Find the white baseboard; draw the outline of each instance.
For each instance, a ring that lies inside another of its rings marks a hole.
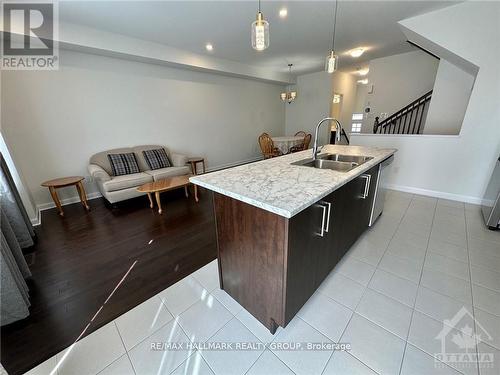
[[[36,211],[37,216],[35,219],[31,219],[32,225],[36,226],[41,224],[41,211],[51,209],[56,207],[54,202],[49,202],[45,203],[36,205]],[[72,197],[60,200],[62,206],[63,206],[75,203],[80,202],[80,199],[78,195]],[[96,192],[87,194],[87,200],[90,200],[102,197],[101,192]]]
[[[220,165],[209,168],[207,168],[206,172],[211,172],[232,167],[249,163],[261,160],[262,158],[261,156],[230,163]],[[31,222],[33,226],[41,225],[41,211],[51,209],[55,207],[55,202],[48,202],[46,203],[38,204],[36,207],[36,218],[31,218]],[[80,199],[78,195],[61,200],[61,205],[63,206],[75,203],[80,202]],[[87,195],[87,199],[90,200],[102,197],[102,194],[99,192],[95,192]]]
[[[451,193],[444,192],[425,189],[407,186],[398,185],[392,184],[388,184],[386,188],[390,189],[410,193],[415,194],[429,196],[431,197],[445,199],[480,205],[482,204],[482,198],[475,197],[455,194]]]

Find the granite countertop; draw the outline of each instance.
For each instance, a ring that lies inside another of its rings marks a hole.
[[[396,152],[396,149],[385,149],[370,147],[358,146],[326,145],[320,153],[335,153],[339,154],[371,156],[372,159],[348,172],[342,172],[303,166],[291,165],[292,162],[312,157],[312,149],[214,172],[191,177],[190,181],[197,185],[285,217],[290,218],[309,206],[337,189]]]

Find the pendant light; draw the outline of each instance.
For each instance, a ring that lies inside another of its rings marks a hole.
[[[262,51],[269,47],[269,24],[264,18],[260,8],[260,0],[258,2],[258,12],[256,17],[256,21],[253,22],[251,26],[251,38],[252,48],[258,51]]]
[[[290,86],[292,85],[291,80],[291,69],[293,65],[294,64],[288,64],[289,70],[289,86],[287,86],[286,90],[280,94],[282,101],[287,102],[289,104],[293,102],[297,96],[297,93],[298,92],[289,90]]]
[[[332,48],[330,52],[326,57],[325,67],[325,71],[326,71],[331,74],[337,70],[338,62],[338,55],[335,54],[335,34],[336,26],[337,8],[338,0],[335,1],[334,21],[333,25]]]

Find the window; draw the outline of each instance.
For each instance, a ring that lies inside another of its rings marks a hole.
[[[351,132],[354,133],[360,133],[361,131],[362,126],[363,114],[361,113],[353,113],[352,118],[352,123]]]
[[[352,127],[351,132],[357,132],[357,133],[361,132],[361,129],[362,123],[352,123]]]

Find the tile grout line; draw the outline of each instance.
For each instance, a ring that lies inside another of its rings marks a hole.
[[[473,290],[473,284],[471,266],[471,262],[469,248],[469,237],[468,233],[469,231],[466,211],[464,208],[465,227],[465,231],[467,251],[468,263],[468,268],[470,279],[470,287],[471,295],[472,311],[471,313],[473,317],[474,330],[474,334],[477,335],[477,329],[475,313],[474,299]],[[479,364],[479,351],[477,338],[475,340],[476,363],[477,367],[477,374],[480,375]]]
[[[159,294],[164,292],[164,291],[169,289],[171,287],[184,280],[190,278],[194,279],[195,283],[199,285],[203,289],[207,292],[209,296],[211,292],[196,279],[192,275],[191,273],[184,278],[175,283],[158,293],[154,296],[158,296],[161,299],[163,304],[167,310],[172,315],[174,319],[179,316],[193,306],[200,301],[202,301],[202,299],[198,299],[193,303],[179,313],[177,316],[172,313],[168,308],[163,298],[159,296]]]
[[[405,212],[399,220],[398,226],[392,235],[388,243],[384,252],[375,267],[375,270],[363,291],[362,295],[358,302],[352,311],[354,311],[350,318],[343,331],[339,339],[340,343],[346,331],[353,318],[356,313],[356,309],[361,301],[365,295],[369,285],[380,263],[396,233],[413,200],[413,194],[412,198],[409,203],[405,210]],[[332,358],[335,351],[333,351],[325,365],[321,374],[323,374]],[[379,372],[375,371],[369,366],[358,358],[353,355],[348,353],[355,358],[364,365],[376,373]]]
[[[216,335],[220,331],[225,327],[234,319],[236,319],[236,315],[231,312],[228,308],[213,295],[193,276],[196,282],[202,286],[208,292],[208,296],[210,296],[215,299],[218,303],[233,316],[224,324],[213,334],[209,337],[203,342],[206,342]],[[178,366],[170,372],[172,373],[182,366],[186,361],[198,352],[200,356],[201,356],[203,360],[214,374],[217,374],[214,370],[203,356],[201,352],[197,348]],[[180,314],[174,317],[174,321],[176,321],[180,329],[185,335],[191,343],[190,338],[188,334],[177,319],[181,314],[185,312],[199,302],[204,300],[200,299],[181,312]],[[188,277],[192,275],[191,273]],[[216,288],[212,289],[215,290]]]
[[[421,282],[423,274],[424,268],[431,236],[432,236],[433,225],[438,203],[437,198],[434,206],[434,210],[431,225],[431,230],[428,236],[427,240],[427,244],[424,256],[422,267],[420,273],[419,281],[417,285],[417,289],[410,318],[410,324],[409,322],[403,353],[402,359],[400,365],[399,371],[399,375],[401,374],[403,367],[404,359],[408,345],[408,341],[409,335],[411,328],[415,311],[415,307],[417,302],[419,289]]]
[[[199,299],[184,310],[180,314],[176,316],[171,312],[165,304],[163,300],[159,295],[162,292],[158,292],[160,293],[150,298],[158,297],[161,301],[161,305],[167,310],[172,317],[172,319],[162,325],[157,329],[145,338],[141,340],[130,348],[128,351],[125,347],[127,354],[131,351],[137,347],[159,331],[163,328],[168,324],[172,322],[176,324],[179,328],[185,335],[189,340],[189,337],[187,333],[179,322],[178,320],[179,316],[197,303],[204,300]],[[230,311],[207,290],[209,296],[211,296],[219,302],[225,309],[229,311],[229,313],[235,317],[235,315]],[[188,356],[188,358],[192,356],[192,354]],[[176,367],[176,369],[181,366],[180,365]],[[207,289],[202,286],[205,290]],[[113,322],[116,321],[117,317]],[[213,336],[212,334],[209,339]],[[228,323],[227,322],[223,327]],[[127,312],[123,314],[129,313]],[[118,326],[117,329],[119,331]],[[197,351],[195,350],[193,353]],[[189,277],[190,275],[186,276]]]
[[[129,353],[125,345],[119,329],[116,323],[116,318],[114,321],[113,319],[113,323],[117,332],[119,336],[123,346],[125,350],[125,354],[127,357],[134,373],[135,374],[137,374],[137,372],[133,363],[130,358]],[[110,366],[113,362],[107,366],[103,369],[102,368],[101,372],[106,368]],[[118,360],[120,357],[117,359]]]
[[[424,286],[419,283],[418,287],[421,288],[427,289],[440,295],[451,299],[461,304],[464,304],[464,302],[440,292],[434,290],[430,288]],[[414,307],[412,311],[412,315],[409,328],[408,335],[409,333],[415,310],[416,311],[426,316],[435,321],[442,323],[444,323],[426,313],[422,312]],[[437,358],[431,353],[429,353],[415,345],[407,341],[405,348],[406,353],[406,348],[408,344],[412,346],[434,358]],[[440,360],[437,360],[442,363],[451,369],[461,374],[461,371]],[[425,265],[425,257],[427,256],[428,248],[427,246],[426,253],[424,260]],[[432,235],[432,230],[431,231],[429,239],[430,244],[430,239]],[[436,205],[435,209],[435,213],[436,213],[438,206]],[[422,268],[422,277],[424,268]],[[439,200],[438,198],[437,204],[439,204]],[[415,307],[416,305],[416,299],[415,301]],[[462,332],[458,330],[457,330],[457,332]],[[432,224],[432,229],[434,226]],[[447,242],[446,240],[442,242]],[[456,330],[456,329],[454,327],[452,328]],[[434,216],[433,219],[434,222]],[[465,211],[464,214],[465,216]]]
[[[218,330],[203,342],[205,343],[207,342],[216,335],[232,321],[237,318],[233,315],[233,317],[227,322],[221,326]],[[214,369],[203,355],[203,352],[198,350],[197,348],[194,352],[194,353],[199,352],[200,357],[201,356],[208,366],[213,373],[216,374],[216,373],[215,369]],[[189,340],[189,335],[188,338]]]
[[[161,301],[161,304],[167,311],[172,317],[172,319],[165,323],[155,330],[149,335],[135,344],[128,350],[125,348],[127,352],[131,351],[141,344],[156,333],[163,328],[168,324],[172,322],[175,322],[176,318],[168,309],[163,303],[161,299],[158,295],[158,294],[150,298],[158,297]],[[116,320],[127,313],[134,309],[132,309],[121,315],[112,321],[116,324]],[[118,331],[119,331],[118,325],[117,327]],[[149,301],[147,300],[142,303]]]
[[[293,373],[291,374],[297,374],[282,360],[270,349],[266,346],[270,343],[263,343],[265,344],[265,348],[263,352],[260,354],[256,360],[249,368],[244,374],[245,375],[253,368],[258,361],[264,354],[267,351],[269,351],[271,355],[272,355],[286,367]],[[277,337],[277,335],[275,336],[271,342],[275,342],[274,341]],[[243,322],[240,321],[241,325],[242,324],[248,329],[243,323]]]
[[[236,317],[237,314],[233,314],[227,307],[214,296],[211,297],[215,298],[226,310],[228,310],[232,316],[232,318],[230,319],[221,327],[204,342],[208,342],[209,340],[215,336],[231,322],[231,321],[235,320],[241,324],[245,329],[249,331],[251,335],[255,337],[260,343],[266,344],[259,339],[247,326]],[[202,357],[213,373],[216,374],[215,370],[210,365],[210,364],[199,350],[196,350]],[[255,364],[265,351],[267,349],[264,349],[264,350],[257,358],[252,364],[248,370],[245,373],[249,371],[251,367]]]

